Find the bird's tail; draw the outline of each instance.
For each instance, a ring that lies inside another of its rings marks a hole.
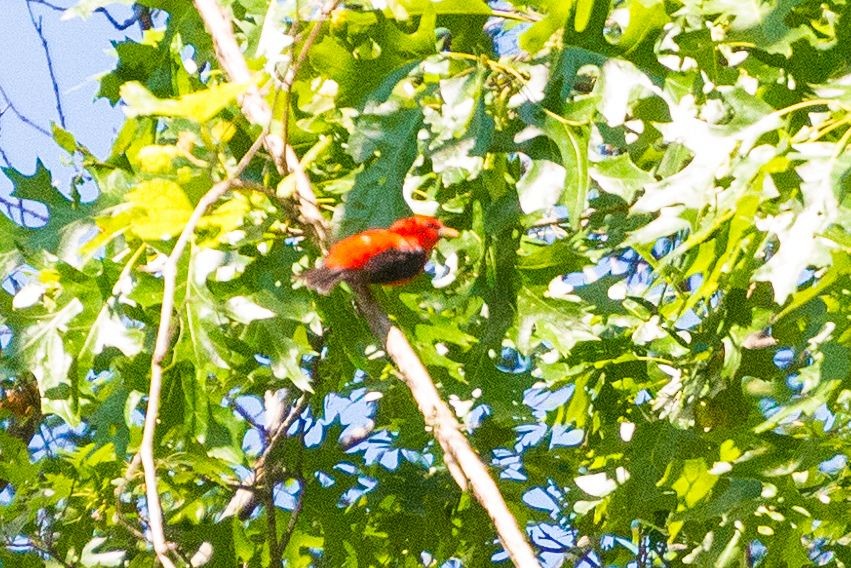
[[[342,269],[329,268],[325,266],[321,266],[307,271],[302,274],[302,278],[308,287],[315,290],[323,295],[327,295],[335,285],[347,278],[349,271]]]

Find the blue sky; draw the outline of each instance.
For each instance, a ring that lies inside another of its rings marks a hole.
[[[139,26],[133,26],[124,31],[116,30],[102,14],[94,14],[87,19],[76,18],[63,20],[61,12],[34,1],[30,5],[37,20],[41,16],[43,29],[51,53],[68,130],[99,156],[104,156],[122,117],[121,110],[94,98],[99,86],[96,76],[110,70],[114,64],[110,41],[139,36]],[[42,43],[31,21],[26,0],[4,0],[0,22],[0,84],[17,110],[41,127],[49,130],[51,122],[59,122],[55,99]],[[0,97],[0,111],[7,110],[0,118],[0,146],[11,165],[26,174],[32,174],[38,157],[51,169],[62,190],[66,189],[73,170],[62,165],[63,152],[48,137],[20,121]],[[110,13],[119,21],[132,15],[128,6],[109,6]],[[0,196],[7,196],[12,188],[5,176],[0,176]],[[56,5],[66,7],[74,5],[76,1],[50,0]],[[0,165],[7,166],[1,158]]]

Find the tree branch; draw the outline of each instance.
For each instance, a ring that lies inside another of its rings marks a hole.
[[[285,76],[283,83],[285,100],[284,105],[284,112],[282,118],[282,134],[285,146],[289,146],[289,119],[291,100],[291,88],[297,76],[298,72],[308,56],[310,49],[316,40],[324,22],[333,11],[339,4],[342,0],[331,0],[323,7],[319,16],[312,27],[294,62],[290,66]],[[285,153],[282,165],[285,172],[289,173],[290,169],[288,162],[289,158]]]
[[[45,128],[37,124],[19,111],[9,97],[4,88],[0,84],[0,96],[4,101],[7,107],[0,111],[0,116],[10,109],[21,122],[31,127],[40,133],[50,138],[53,138],[51,132]]]
[[[283,441],[285,435],[295,421],[299,418],[306,407],[310,397],[305,392],[291,408],[289,412],[271,420],[266,429],[269,439],[268,443],[245,482],[245,486],[238,489],[222,513],[220,519],[224,519],[237,514],[241,519],[247,518],[256,505],[258,488],[265,484],[268,476],[267,467],[269,456],[273,455]]]
[[[301,487],[296,496],[296,502],[291,514],[285,531],[282,535],[278,544],[277,557],[282,557],[294,532],[301,512],[303,508],[304,500],[304,495],[307,490],[307,485],[303,477],[299,476],[296,479]]]
[[[233,82],[250,84],[252,77],[244,57],[235,39],[230,19],[226,16],[216,0],[194,0],[195,5],[212,39],[219,63]],[[324,220],[319,209],[309,181],[302,170],[293,172],[296,183],[296,196],[303,222],[312,228],[318,243],[322,244],[326,241],[327,233]],[[265,128],[270,124],[272,114],[270,108],[256,87],[251,86],[241,98],[242,110],[250,121]],[[298,164],[298,159],[292,147],[286,145],[280,135],[269,133],[264,138],[264,146],[274,160],[279,172],[284,175],[283,164]]]
[[[475,496],[492,520],[501,541],[513,563],[524,568],[539,566],[534,554],[486,467],[462,433],[455,415],[442,400],[427,371],[402,331],[392,325],[365,285],[353,287],[356,303],[376,336],[382,341],[388,354],[398,368],[401,377],[411,391],[424,417],[444,451],[444,459],[453,477],[463,490],[470,486]],[[211,36],[221,66],[232,81],[250,83],[251,75],[234,36],[231,23],[215,0],[193,0]],[[317,206],[311,183],[300,163],[294,149],[277,136],[268,135],[265,146],[277,163],[281,164],[283,158],[292,171],[296,188],[295,192],[303,220],[312,227],[320,246],[324,246],[326,231],[325,222]],[[250,120],[264,127],[270,123],[271,111],[255,86],[251,86],[241,100],[243,111]]]
[[[141,445],[139,451],[144,472],[146,495],[152,544],[159,560],[167,568],[175,566],[168,556],[171,546],[166,540],[164,532],[163,515],[157,485],[157,476],[154,458],[154,445],[156,426],[158,417],[164,367],[163,363],[169,351],[172,334],[171,320],[173,315],[176,289],[177,265],[199,221],[211,206],[219,199],[236,183],[239,176],[259,149],[264,138],[262,133],[242,158],[228,178],[214,185],[198,202],[177,240],[162,269],[164,289],[160,318],[151,365],[151,379]]]
[[[386,351],[398,368],[400,377],[410,390],[426,422],[444,451],[444,459],[449,470],[460,487],[465,490],[469,486],[476,498],[492,520],[502,543],[515,566],[529,567],[538,566],[534,553],[505,502],[498,487],[485,466],[462,432],[460,424],[451,410],[441,398],[428,372],[402,331],[393,325],[373,297],[368,287],[360,282],[352,285],[357,305],[374,334],[381,339]]]
[[[54,96],[57,113],[59,118],[59,122],[63,129],[66,128],[66,122],[61,100],[58,82],[53,65],[53,62],[48,43],[44,34],[43,26],[41,18],[36,19],[31,6],[30,0],[27,0],[27,8],[31,22],[41,42],[45,57],[49,75],[51,80]]]

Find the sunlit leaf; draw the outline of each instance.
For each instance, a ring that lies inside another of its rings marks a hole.
[[[188,118],[200,122],[204,122],[212,118],[234,102],[235,98],[246,90],[246,85],[231,83],[224,83],[211,87],[206,90],[184,95],[176,99],[162,99],[155,96],[141,84],[137,82],[127,82],[122,85],[120,91],[121,97],[127,105],[125,112],[129,118],[147,115]]]

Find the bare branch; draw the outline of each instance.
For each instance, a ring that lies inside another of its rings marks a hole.
[[[210,207],[228,191],[259,149],[265,137],[262,133],[242,158],[228,178],[214,185],[199,201],[177,240],[162,269],[164,290],[159,325],[151,365],[151,379],[141,445],[139,451],[144,472],[146,495],[152,544],[159,560],[167,568],[175,566],[167,555],[171,547],[165,539],[162,508],[157,487],[157,476],[154,458],[154,442],[159,410],[163,373],[163,363],[168,353],[172,335],[171,321],[174,309],[177,271],[177,265],[200,220]]]
[[[0,157],[6,166],[11,168],[12,164],[9,158],[4,149],[0,146]],[[10,215],[11,215],[10,203],[4,201],[3,203],[6,207]]]
[[[367,285],[356,283],[352,285],[357,304],[374,334],[382,340],[386,351],[398,368],[400,377],[410,389],[423,417],[444,451],[444,459],[451,474],[462,489],[467,489],[468,484],[479,502],[489,515],[505,548],[515,565],[525,567],[538,566],[535,556],[504,500],[498,487],[485,466],[462,432],[460,424],[450,409],[441,398],[425,367],[401,330],[393,325],[374,299]]]
[[[27,7],[31,22],[40,39],[45,56],[47,66],[53,89],[55,102],[60,124],[63,128],[66,128],[66,122],[61,100],[58,81],[54,70],[52,58],[47,40],[45,36],[41,16],[37,19],[32,9],[31,0],[27,0]]]
[[[20,223],[23,227],[28,228],[25,215],[28,215],[44,223],[49,222],[49,217],[43,215],[24,206],[23,200],[16,198],[7,198],[0,195],[0,205],[3,205],[12,219],[16,220],[12,212],[13,210],[18,212],[20,219]],[[4,161],[8,159],[3,155]]]
[[[154,24],[153,21],[151,8],[137,3],[134,6],[134,11],[136,15],[136,18],[139,23],[140,29],[143,32],[152,29]]]
[[[138,22],[143,31],[152,27],[150,23],[150,9],[139,4],[134,4],[133,9],[134,15],[121,22],[114,18],[106,8],[101,7],[95,8],[93,12],[102,14],[110,23],[113,27],[120,31],[125,30]],[[46,0],[27,0],[27,2],[40,5],[55,11],[65,12],[68,8],[53,3]]]
[[[32,3],[44,6],[55,11],[59,11],[64,12],[68,8],[46,1],[48,0],[27,0],[29,4]]]
[[[94,12],[102,14],[116,30],[123,31],[130,27],[139,21],[138,15],[134,15],[121,22],[114,18],[106,8],[99,7],[94,10]]]
[[[6,106],[0,113],[0,118],[6,111],[11,110],[16,117],[23,123],[31,127],[49,138],[53,138],[51,132],[47,129],[37,124],[19,111],[10,98],[1,84],[0,86],[0,94]]]
[[[255,416],[251,415],[251,413],[236,401],[234,401],[233,406],[234,411],[238,414],[253,428],[259,431],[263,437],[266,437],[266,432],[265,428],[262,424],[258,423]]]
[[[237,514],[241,518],[246,518],[256,506],[257,490],[267,482],[268,477],[267,464],[270,455],[274,455],[285,437],[286,433],[306,408],[310,397],[305,393],[300,397],[287,414],[281,414],[281,418],[267,425],[266,430],[269,437],[269,441],[250,474],[245,481],[245,486],[238,489],[222,513],[220,519],[224,519]]]
[[[269,483],[264,493],[267,519],[268,546],[270,555],[269,566],[281,566],[282,558],[278,544],[277,531],[277,514],[274,502],[274,483]]]

